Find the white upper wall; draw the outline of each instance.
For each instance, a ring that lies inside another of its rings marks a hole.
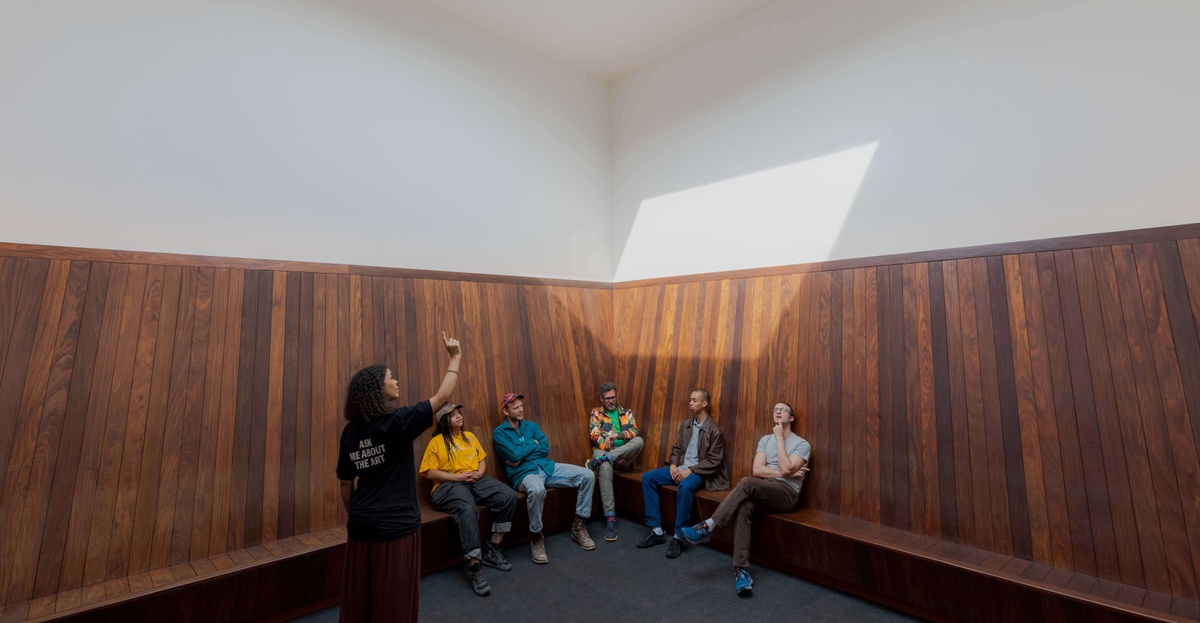
[[[541,57],[419,4],[381,0],[137,1],[13,0],[0,9],[0,241],[601,280],[612,277],[609,191],[608,84]]]
[[[781,0],[703,36],[688,46],[617,81],[613,88],[613,236],[617,280],[805,262],[1157,226],[1200,220],[1200,80],[1200,4],[1192,0],[991,0]]]

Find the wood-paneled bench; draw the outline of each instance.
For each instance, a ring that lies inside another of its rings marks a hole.
[[[8,606],[0,611],[0,623],[64,621],[79,622],[205,622],[282,621],[338,603],[343,574],[346,534],[344,527],[336,527],[214,556]],[[458,533],[449,515],[422,504],[422,576],[463,562]],[[574,516],[574,491],[549,489],[542,515],[546,532],[552,533],[568,529]],[[505,540],[505,548],[529,541],[528,520],[524,493],[520,495],[511,535]],[[490,534],[490,512],[480,507],[481,534]],[[524,547],[511,550],[510,556],[529,555]]]
[[[1200,604],[1130,586],[920,535],[813,509],[802,508],[789,514],[764,514],[755,519],[750,560],[932,620],[984,622],[1041,621],[1084,622],[1168,621],[1175,622],[1200,620]],[[619,514],[641,521],[644,515],[639,471],[617,474],[613,485]],[[709,516],[728,492],[701,491],[696,496],[701,518]],[[664,526],[674,524],[675,486],[660,491]],[[725,551],[732,551],[732,529],[717,532],[710,545]]]

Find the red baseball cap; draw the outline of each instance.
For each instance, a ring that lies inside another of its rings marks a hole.
[[[501,404],[502,409],[506,407],[512,402],[519,399],[524,399],[525,397],[519,394],[515,394],[510,392],[505,394],[502,399]]]

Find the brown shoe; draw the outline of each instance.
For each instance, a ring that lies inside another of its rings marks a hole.
[[[533,561],[538,564],[544,564],[548,563],[548,558],[546,552],[544,535],[538,534],[533,536],[531,543],[531,552]]]
[[[577,517],[574,522],[571,529],[571,538],[578,543],[584,551],[589,551],[594,550],[596,546],[587,531],[586,526],[583,520]]]

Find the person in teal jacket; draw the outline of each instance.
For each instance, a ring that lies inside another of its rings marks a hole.
[[[504,462],[507,478],[514,487],[526,494],[530,528],[532,533],[531,552],[535,563],[544,564],[548,562],[542,530],[542,511],[547,487],[577,488],[576,518],[571,529],[571,537],[585,550],[593,550],[595,545],[586,528],[586,522],[591,513],[595,476],[592,471],[580,466],[556,462],[550,459],[550,442],[538,426],[525,418],[523,395],[506,393],[500,405],[505,419],[492,433],[496,456]]]

